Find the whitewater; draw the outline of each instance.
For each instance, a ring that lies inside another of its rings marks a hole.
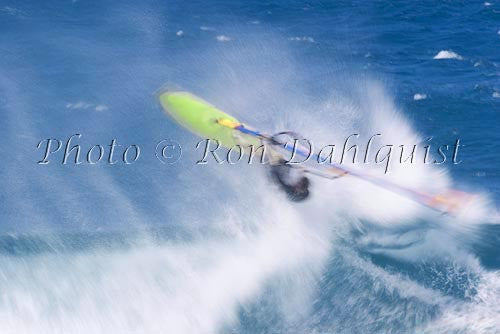
[[[0,333],[497,333],[500,326],[500,273],[499,250],[497,157],[494,150],[499,135],[487,126],[498,121],[492,91],[499,88],[494,80],[478,81],[498,74],[498,63],[486,55],[470,54],[458,45],[430,38],[437,32],[424,32],[403,22],[410,19],[420,22],[432,9],[437,13],[461,11],[449,3],[435,7],[406,2],[403,9],[381,4],[363,8],[368,14],[352,18],[350,5],[249,4],[240,8],[229,2],[214,7],[196,3],[185,9],[178,2],[131,4],[118,8],[104,2],[96,8],[78,3],[28,4],[2,11],[6,36],[0,68],[0,108],[4,115],[0,128],[6,138],[0,152],[5,158],[0,185],[2,202],[0,245]],[[467,147],[461,166],[424,164],[422,159],[412,164],[395,164],[386,176],[381,165],[365,164],[356,167],[405,186],[433,193],[456,187],[476,194],[475,200],[455,215],[442,215],[374,185],[347,176],[332,182],[312,177],[311,198],[303,203],[291,203],[269,180],[268,172],[262,165],[196,165],[200,153],[193,148],[198,140],[172,122],[163,113],[153,92],[168,80],[192,92],[268,134],[285,130],[298,131],[319,146],[341,141],[354,132],[365,142],[375,133],[381,133],[385,141],[410,146],[434,136],[442,142],[463,134]],[[88,145],[118,137],[145,148],[144,159],[133,165],[98,166],[36,165],[42,153],[35,146],[43,138],[65,138],[74,133],[83,133],[82,142]],[[168,167],[155,161],[152,145],[160,138],[173,138],[187,148],[179,162]],[[430,15],[432,29],[458,22],[443,14],[445,23]],[[400,53],[391,51],[409,34],[417,29],[421,37],[405,42]],[[492,19],[496,6],[480,6],[474,13]],[[492,144],[477,154],[472,164],[471,151],[485,141]],[[413,53],[420,68],[404,63]],[[418,54],[423,41],[436,44]],[[39,46],[37,53],[32,55],[25,44]],[[328,29],[331,16],[337,19],[334,31]],[[394,26],[406,34],[392,37]],[[478,88],[466,86],[468,80],[477,81]],[[378,20],[389,15],[388,27]],[[449,77],[449,72],[466,77]]]

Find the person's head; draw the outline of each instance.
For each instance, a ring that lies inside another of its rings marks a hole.
[[[309,179],[306,177],[302,177],[298,183],[296,184],[294,188],[295,188],[297,192],[302,193],[307,192],[309,187]]]
[[[288,191],[288,195],[291,200],[295,202],[299,202],[304,200],[308,198],[309,196],[309,182],[308,178],[304,177]]]

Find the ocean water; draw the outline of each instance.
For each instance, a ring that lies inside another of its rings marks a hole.
[[[0,1],[0,109],[1,113],[0,242],[0,333],[500,333],[500,231],[497,204],[500,198],[500,2],[494,1],[173,1]],[[195,164],[201,153],[194,148],[198,140],[166,117],[153,93],[166,82],[188,89],[262,131],[296,130],[317,144],[340,144],[349,134],[360,133],[359,143],[377,133],[390,145],[431,143],[433,157],[437,146],[460,140],[459,163],[394,165],[386,176],[380,164],[358,164],[357,168],[422,191],[437,192],[452,188],[477,194],[457,215],[441,215],[394,194],[349,177],[332,182],[312,177],[311,199],[303,203],[290,203],[269,180],[262,165]],[[65,143],[74,133],[73,143],[81,145],[81,161],[96,143],[106,148],[105,159],[97,164],[62,162]],[[176,140],[183,148],[183,156],[176,164],[163,164],[155,158],[155,145],[162,139]],[[46,139],[59,139],[62,147],[45,166],[40,164]],[[139,145],[142,154],[135,163],[125,164],[119,158],[128,145]],[[116,165],[105,162],[112,139],[119,145]]]

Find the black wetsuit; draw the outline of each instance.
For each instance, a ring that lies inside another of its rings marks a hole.
[[[276,183],[285,191],[288,196],[290,200],[298,202],[306,199],[309,195],[309,190],[308,188],[310,183],[308,178],[300,174],[300,176],[294,178],[291,174],[293,173],[293,167],[287,164],[283,161],[280,161],[280,163],[275,165],[271,165],[271,176]]]

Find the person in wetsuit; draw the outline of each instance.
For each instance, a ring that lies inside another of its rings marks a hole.
[[[309,197],[309,188],[310,182],[308,178],[304,176],[303,172],[295,168],[290,165],[283,159],[279,159],[277,163],[271,164],[270,174],[272,178],[280,187],[287,195],[289,199],[295,202],[299,202],[304,200]]]

